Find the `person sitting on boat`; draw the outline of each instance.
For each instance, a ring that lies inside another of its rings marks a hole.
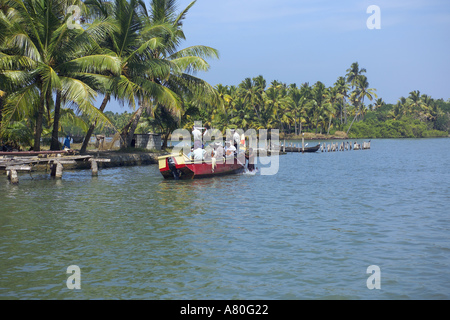
[[[224,155],[224,149],[221,143],[217,142],[214,145],[214,153],[213,157],[216,159],[222,159]]]
[[[212,158],[213,154],[213,145],[211,144],[212,145],[207,145],[203,148],[205,151],[205,155],[203,159],[206,160],[210,160]]]
[[[193,153],[194,149],[192,146],[191,150],[187,155],[188,158],[192,160],[193,160],[194,154]]]
[[[200,161],[204,160],[204,159],[206,155],[206,150],[200,147],[196,148],[195,148],[193,152],[194,160],[195,161]]]
[[[230,141],[227,141],[226,144],[225,151],[226,157],[233,156],[234,156],[235,152],[236,152],[236,148],[232,145]]]

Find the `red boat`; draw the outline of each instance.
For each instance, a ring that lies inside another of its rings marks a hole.
[[[190,159],[184,154],[178,155],[171,154],[171,155],[162,156],[158,158],[159,162],[159,168],[161,173],[165,179],[173,179],[178,180],[206,178],[216,176],[240,173],[244,171],[245,167],[239,160],[233,157],[227,159],[223,158],[223,161],[212,159],[200,161],[194,161]]]

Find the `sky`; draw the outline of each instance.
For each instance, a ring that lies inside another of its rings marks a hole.
[[[268,85],[275,80],[288,84],[296,83],[298,87],[307,81],[311,86],[319,80],[327,86],[333,86],[339,76],[346,76],[346,71],[353,62],[358,62],[360,68],[365,68],[369,84],[386,103],[396,103],[401,96],[407,97],[411,91],[417,90],[436,99],[443,98],[446,102],[450,97],[450,1],[446,0],[308,0],[197,0],[186,16],[183,27],[187,40],[181,43],[181,48],[197,45],[205,45],[217,49],[221,57],[217,60],[208,60],[211,70],[195,74],[214,86],[218,84],[236,86],[246,78],[254,78],[262,74]],[[106,109],[115,112],[131,111],[128,107],[120,107],[113,100]],[[179,11],[187,7],[192,0],[178,0]],[[368,9],[372,4],[379,8],[379,15]],[[371,27],[377,22],[380,28],[368,28],[368,19]]]

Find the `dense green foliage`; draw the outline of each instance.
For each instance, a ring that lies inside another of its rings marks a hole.
[[[120,129],[125,147],[133,135],[144,109],[153,114],[158,108],[164,108],[180,118],[183,98],[195,98],[205,100],[215,98],[214,89],[206,82],[192,75],[195,71],[208,71],[209,65],[205,59],[219,57],[216,49],[204,46],[195,46],[179,49],[181,41],[185,39],[182,24],[187,12],[194,5],[194,0],[180,13],[176,12],[176,0],[151,0],[149,11],[142,0],[83,1],[79,0],[0,0],[0,139],[27,147],[31,144],[34,150],[40,150],[41,139],[50,137],[51,149],[59,149],[58,136],[74,126],[76,122],[64,119],[65,110],[70,109],[75,111],[85,137],[81,152],[85,150],[93,130],[113,125],[103,112],[111,98],[137,109],[128,123]],[[21,139],[15,134],[18,123],[29,128],[33,135],[27,140]],[[100,94],[104,97],[100,107],[94,107],[95,98]]]
[[[418,91],[411,91],[408,97],[401,97],[396,104],[386,104],[369,85],[365,69],[354,63],[329,87],[319,81],[313,84],[304,83],[300,86],[273,81],[269,85],[263,76],[244,79],[238,86],[218,85],[214,87],[192,75],[197,71],[209,70],[208,58],[218,58],[217,50],[203,45],[180,49],[180,44],[185,38],[182,26],[188,10],[195,4],[194,0],[181,12],[176,12],[176,0],[151,0],[148,11],[143,1],[136,0],[88,1],[74,0],[0,0],[0,140],[18,147],[40,149],[41,140],[51,142],[51,149],[59,149],[58,137],[69,134],[85,140],[80,150],[85,150],[91,134],[120,135],[124,147],[128,146],[134,133],[161,132],[166,142],[172,131],[180,127],[189,128],[197,121],[225,132],[227,128],[254,129],[279,129],[283,135],[297,136],[304,132],[327,134],[344,131],[352,138],[385,138],[447,136],[450,131],[450,101],[437,100]],[[114,113],[106,110],[111,98],[133,107],[134,112]],[[81,17],[76,17],[69,9],[72,4],[81,8]],[[100,108],[93,107],[99,95],[103,96]],[[73,28],[75,18],[79,18],[81,24]]]

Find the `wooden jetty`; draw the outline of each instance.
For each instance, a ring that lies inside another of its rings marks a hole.
[[[2,152],[0,155],[0,170],[4,170],[8,179],[12,183],[16,185],[19,181],[17,172],[29,172],[36,171],[38,167],[39,167],[47,172],[50,171],[51,176],[58,179],[63,177],[62,176],[64,165],[72,165],[76,166],[82,163],[89,163],[93,176],[98,175],[98,162],[110,162],[110,159],[102,158],[96,158],[92,155],[76,155],[62,156],[62,154],[68,154],[68,152],[60,151],[52,151],[54,152],[45,151],[41,152],[26,152],[22,153],[18,152]]]

